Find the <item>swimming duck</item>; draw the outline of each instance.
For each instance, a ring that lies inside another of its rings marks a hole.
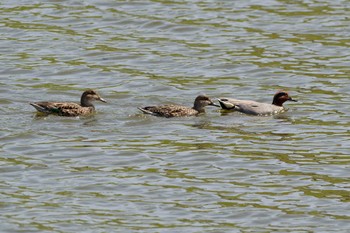
[[[97,100],[104,102],[106,102],[96,91],[92,90],[87,90],[82,93],[80,104],[76,103],[68,102],[34,102],[29,104],[33,106],[33,107],[37,109],[37,111],[48,114],[56,114],[60,116],[64,116],[73,117],[80,116],[89,115],[95,112],[95,108],[93,104],[92,105],[92,101]]]
[[[219,106],[213,103],[208,96],[202,95],[198,95],[200,96],[197,96],[194,102],[194,106],[192,108],[184,106],[178,105],[166,105],[154,106],[150,106],[139,108],[137,108],[143,112],[143,113],[161,117],[167,117],[165,118],[176,117],[195,116],[201,113],[202,113],[206,112],[205,111],[204,107],[210,105],[219,107]]]
[[[218,99],[219,102],[223,110],[224,109],[231,110],[235,110],[246,114],[255,115],[271,115],[281,113],[287,110],[283,107],[283,103],[287,101],[292,101],[297,102],[297,100],[293,99],[289,96],[287,92],[283,91],[278,91],[274,96],[272,104],[262,103],[254,101],[248,100],[241,100],[229,98],[222,98]]]

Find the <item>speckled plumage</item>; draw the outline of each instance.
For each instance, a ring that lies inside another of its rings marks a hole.
[[[197,96],[194,102],[194,106],[192,107],[193,108],[179,105],[166,105],[154,106],[150,106],[139,108],[143,113],[161,117],[167,117],[165,118],[176,117],[195,116],[201,113],[205,113],[205,106],[211,105],[216,106],[207,96],[203,95],[198,95],[200,96]]]
[[[287,101],[292,101],[296,102],[297,100],[292,99],[288,94],[287,92],[283,91],[278,91],[274,96],[272,104],[262,103],[254,101],[248,100],[241,100],[229,98],[222,98],[218,99],[218,100],[220,104],[223,109],[232,110],[238,111],[246,114],[255,115],[271,115],[281,113],[287,110],[283,107],[283,103]]]
[[[75,103],[71,102],[34,102],[29,104],[33,106],[33,107],[37,109],[38,112],[41,112],[47,114],[56,114],[60,116],[74,117],[79,116],[84,116],[92,114],[95,112],[95,108],[93,104],[92,105],[92,101],[97,100],[104,102],[106,102],[96,91],[92,90],[86,90],[82,95],[80,104]]]

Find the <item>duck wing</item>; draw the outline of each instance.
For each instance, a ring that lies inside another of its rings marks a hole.
[[[220,105],[223,109],[232,110],[238,110],[237,107],[237,105],[239,105],[243,103],[246,104],[254,105],[258,102],[254,101],[246,100],[242,100],[230,98],[219,98],[218,100]]]
[[[254,115],[262,115],[260,116],[276,114],[281,112],[285,109],[282,107],[270,104],[264,103],[254,102],[256,103],[251,102],[251,103],[242,102],[237,104],[235,109],[240,112],[247,114]]]
[[[37,109],[37,111],[42,112],[48,114],[56,114],[62,116],[75,116],[91,114],[94,110],[92,107],[83,107],[80,105],[76,103],[64,102],[36,102],[34,103],[30,103],[33,107]]]

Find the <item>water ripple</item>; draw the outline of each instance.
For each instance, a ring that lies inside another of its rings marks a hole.
[[[349,228],[349,138],[349,41],[348,6],[344,0],[328,1],[212,1],[198,0],[189,2],[179,1],[68,1],[60,2],[52,0],[44,3],[4,1],[0,7],[0,16],[2,20],[0,100],[1,121],[0,140],[2,187],[1,227],[4,232],[228,232],[293,232],[300,231],[331,232],[336,225],[338,232],[347,232]],[[290,111],[274,117],[252,117],[208,107],[205,115],[180,119],[164,119],[143,115],[136,107],[156,104],[175,103],[191,106],[196,95],[205,93],[214,99],[223,96],[271,102],[273,94],[280,89],[288,90],[299,103],[286,103]],[[95,88],[107,100],[109,104],[96,103],[97,114],[93,117],[65,118],[54,116],[37,116],[28,102],[44,100],[79,101],[81,92],[87,88]]]

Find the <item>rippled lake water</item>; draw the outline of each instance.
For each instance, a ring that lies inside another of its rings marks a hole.
[[[350,232],[350,121],[350,38],[349,1],[284,0],[242,1],[171,0],[115,1],[103,0],[69,1],[7,1],[0,2],[1,29],[0,34],[0,100],[1,122],[0,138],[1,166],[1,232],[336,232]],[[192,106],[195,95],[205,93],[213,98],[230,97],[270,102],[274,93],[282,88],[300,102],[286,104],[290,111],[274,117],[255,117],[222,111],[207,106],[207,114],[196,117],[165,119],[141,114],[136,107],[153,104],[176,103]],[[96,103],[97,114],[93,117],[65,118],[55,116],[39,117],[28,103],[43,100],[78,101],[83,90],[89,88],[96,89],[109,103]]]

